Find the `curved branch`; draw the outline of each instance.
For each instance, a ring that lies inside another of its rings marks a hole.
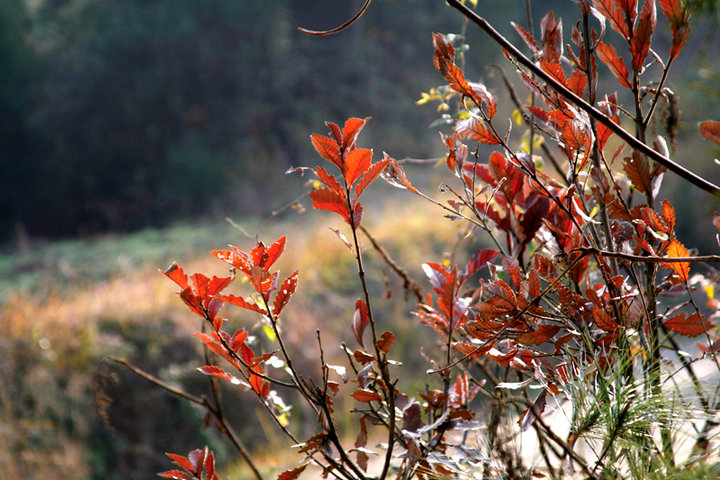
[[[618,125],[596,108],[591,105],[549,75],[536,65],[498,32],[483,18],[457,0],[447,0],[448,4],[457,10],[470,20],[501,46],[506,52],[548,84],[551,88],[604,125],[634,149],[640,152],[692,184],[716,196],[720,196],[720,187],[688,170],[666,157],[662,155],[644,143],[638,140],[631,134]]]
[[[340,26],[330,30],[321,31],[311,30],[300,27],[297,27],[299,31],[306,34],[316,36],[324,36],[333,34],[338,33],[344,30],[350,26],[362,16],[365,12],[369,6],[372,0],[366,0],[364,4],[355,16],[350,19]]]

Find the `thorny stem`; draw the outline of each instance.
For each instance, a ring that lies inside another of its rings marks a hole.
[[[662,155],[639,140],[614,122],[604,114],[568,89],[538,67],[495,29],[485,20],[458,0],[446,0],[449,5],[457,10],[467,17],[519,62],[548,84],[557,92],[568,99],[572,103],[586,112],[608,128],[620,138],[634,148],[690,183],[716,196],[720,196],[720,187],[684,168],[667,157]]]

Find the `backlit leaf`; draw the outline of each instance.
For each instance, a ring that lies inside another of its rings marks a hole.
[[[277,480],[296,480],[300,476],[307,466],[307,463],[297,468],[290,470],[284,472],[278,476]]]
[[[616,331],[619,327],[613,320],[609,313],[605,310],[597,307],[592,307],[592,316],[594,321],[598,328],[604,331],[612,333]]]
[[[381,175],[390,184],[397,187],[410,190],[419,195],[419,192],[409,181],[406,176],[403,168],[393,159],[385,154],[385,160],[391,160],[386,163]]]
[[[262,256],[262,261],[255,264],[262,267],[267,271],[277,260],[280,257],[284,250],[286,242],[286,236],[281,236],[278,240],[274,242],[271,246],[266,249]]]
[[[347,223],[350,223],[350,215],[346,199],[335,191],[326,188],[322,188],[317,190],[312,191],[309,195],[312,200],[312,204],[315,209],[331,211],[338,213],[344,218]]]
[[[336,165],[342,171],[343,169],[338,146],[335,141],[327,137],[315,134],[311,135],[311,141],[315,149],[324,159]]]
[[[626,157],[623,162],[625,171],[633,186],[638,192],[643,193],[651,191],[651,180],[649,164],[646,158],[634,153],[632,157]]]
[[[499,140],[495,134],[487,128],[484,125],[482,121],[474,117],[470,117],[466,119],[456,122],[455,132],[458,136],[487,144],[499,144]]]
[[[667,200],[663,200],[662,205],[662,216],[664,220],[667,227],[668,232],[673,232],[676,221],[676,217],[674,209],[672,205]]]
[[[345,169],[344,174],[347,185],[352,185],[358,177],[368,170],[372,162],[372,149],[354,149],[349,153],[345,159]]]
[[[364,300],[358,299],[356,302],[356,308],[353,317],[351,328],[357,342],[362,346],[364,346],[363,337],[364,330],[369,322],[369,315],[368,308]]]
[[[198,478],[193,475],[179,470],[171,470],[163,472],[157,474],[159,477],[180,480],[193,480],[196,478]]]
[[[522,27],[514,22],[511,22],[511,24],[515,29],[520,36],[530,49],[535,57],[540,57],[540,51],[538,46],[531,34]]]
[[[364,402],[379,401],[383,398],[376,392],[368,389],[358,389],[351,395],[354,399],[360,402]]]
[[[664,326],[669,330],[688,337],[694,337],[703,334],[715,326],[701,315],[696,313],[687,318],[684,312],[676,315],[664,322]]]
[[[631,28],[634,23],[634,17],[631,22],[628,22],[628,18],[622,8],[618,4],[618,0],[594,0],[593,4],[596,10],[600,12],[608,21],[611,28],[622,35],[626,40],[630,38]],[[628,0],[620,0],[620,4]]]
[[[167,270],[160,272],[172,280],[182,288],[180,289],[184,289],[188,287],[188,281],[187,276],[182,269],[177,263],[173,263]]]
[[[663,262],[662,265],[672,270],[678,276],[681,281],[686,282],[689,278],[690,262]],[[677,240],[673,239],[667,249],[666,252],[667,257],[678,258],[689,257],[690,253],[684,245]]]
[[[615,49],[612,45],[599,42],[596,48],[596,50],[598,57],[605,65],[609,67],[611,71],[621,85],[631,89],[632,85],[628,79],[628,71],[621,57],[618,56]]]
[[[655,0],[646,0],[643,8],[641,12],[637,26],[634,31],[633,38],[631,39],[632,67],[634,70],[638,70],[642,67],[649,52],[651,44],[651,38],[655,28],[657,15],[655,5]]]
[[[383,160],[372,164],[360,177],[358,182],[355,186],[355,199],[358,199],[363,192],[383,171],[393,160],[387,156]]]
[[[323,167],[317,166],[314,171],[319,180],[326,185],[332,190],[336,192],[341,195],[345,194],[343,188],[334,176],[330,175]]]
[[[342,131],[342,146],[343,150],[353,149],[358,135],[370,118],[369,116],[364,119],[354,118],[347,119]]]
[[[380,339],[378,339],[377,344],[377,348],[381,351],[388,353],[392,349],[396,342],[396,338],[394,334],[388,331],[384,331],[381,335]]]
[[[526,345],[540,345],[549,341],[560,329],[560,326],[544,324],[538,326],[538,330],[524,333],[518,335],[517,340],[520,343]]]
[[[290,298],[294,293],[296,289],[298,280],[298,272],[296,271],[283,281],[275,297],[273,308],[273,312],[275,316],[280,315],[285,305],[289,302]]]
[[[243,381],[231,374],[226,371],[220,367],[213,365],[206,366],[197,368],[200,372],[206,375],[218,377],[229,381],[233,384],[248,387],[250,386],[247,383]]]
[[[217,299],[230,304],[237,306],[241,308],[259,313],[263,315],[268,314],[264,307],[259,305],[255,302],[246,300],[244,297],[232,295],[223,295],[216,297]]]
[[[720,144],[720,122],[714,121],[704,121],[699,124],[699,131],[702,136],[713,141],[718,144]]]

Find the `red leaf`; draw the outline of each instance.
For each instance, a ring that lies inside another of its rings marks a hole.
[[[209,452],[206,458],[205,462],[206,480],[217,480],[218,477],[215,475],[215,471],[214,456],[212,452]]]
[[[562,31],[562,20],[555,21],[553,12],[551,10],[541,21],[541,41],[543,49],[543,60],[550,62],[559,62],[563,52]]]
[[[447,58],[453,60],[455,55],[454,48],[447,40],[443,34],[433,33],[433,45],[435,50],[434,55],[434,61],[436,68],[440,69],[440,64],[439,66],[440,59]]]
[[[533,37],[521,26],[513,22],[511,24],[515,29],[536,57],[540,57],[540,51],[538,46]]]
[[[317,166],[314,171],[319,180],[329,187],[332,190],[336,192],[341,195],[344,194],[344,189],[336,179],[335,177],[331,175],[322,167]]]
[[[357,361],[362,364],[365,364],[374,360],[375,360],[375,357],[371,355],[366,352],[359,350],[355,350],[353,353],[353,358]]]
[[[368,308],[364,300],[358,299],[356,302],[356,309],[353,317],[351,329],[358,343],[364,347],[363,337],[363,333],[369,321],[369,315]]]
[[[352,395],[357,401],[362,402],[381,401],[382,397],[376,392],[371,390],[365,389],[357,389]]]
[[[522,273],[517,259],[513,257],[505,256],[502,260],[503,269],[507,274],[510,280],[512,281],[516,288],[519,288],[522,281]]]
[[[634,153],[632,158],[630,157],[626,157],[623,163],[625,171],[633,186],[638,192],[643,193],[652,191],[651,183],[650,168],[647,159]]]
[[[675,59],[686,43],[690,30],[688,22],[689,16],[689,9],[683,7],[681,0],[659,0],[663,12],[670,21],[673,38],[670,54],[671,59]]]
[[[159,477],[180,480],[194,480],[195,476],[185,472],[178,470],[171,470],[163,472],[157,474]]]
[[[391,158],[387,157],[386,158],[373,164],[363,173],[355,187],[355,199],[357,200],[366,188],[382,173],[385,168],[392,160]]]
[[[273,312],[275,316],[279,316],[286,304],[289,302],[290,298],[294,293],[296,289],[298,280],[298,272],[296,271],[288,277],[281,285],[273,303]]]
[[[689,276],[690,262],[663,262],[662,265],[670,269],[684,282],[688,282]],[[677,240],[673,239],[668,247],[666,251],[667,256],[671,258],[676,258],[689,257],[690,255],[685,246]]]
[[[314,209],[332,211],[338,213],[344,218],[346,222],[350,224],[350,215],[346,201],[346,197],[332,190],[326,188],[322,188],[317,190],[312,191],[309,195],[312,200]]]
[[[462,138],[466,138],[487,144],[499,144],[499,140],[495,134],[484,126],[482,121],[474,117],[470,117],[470,118],[456,122],[455,133]]]
[[[241,308],[259,313],[266,316],[268,312],[267,312],[264,307],[253,302],[249,302],[242,297],[233,295],[224,295],[222,296],[216,296],[217,299],[230,304],[237,306]]]
[[[332,122],[325,122],[329,129],[330,127],[330,133],[335,141],[337,145],[342,145],[343,134],[337,124],[336,124]]]
[[[199,474],[202,472],[203,464],[205,458],[208,452],[208,448],[206,447],[202,449],[196,449],[190,452],[189,453],[187,458],[194,467],[193,473]]]
[[[643,8],[641,12],[637,27],[636,27],[631,41],[632,63],[633,70],[638,70],[642,67],[649,52],[651,44],[651,38],[655,28],[657,15],[655,5],[655,0],[646,0]]]
[[[560,326],[543,324],[544,325],[539,325],[538,330],[519,334],[516,341],[525,345],[540,345],[547,342],[560,330]]]
[[[575,70],[567,81],[567,85],[570,90],[578,96],[582,97],[584,90],[587,85],[587,75],[579,69]]]
[[[353,184],[357,178],[368,170],[372,162],[372,155],[373,153],[371,149],[354,149],[349,153],[345,159],[345,166],[344,175],[348,186]]]
[[[340,152],[337,143],[333,140],[327,137],[315,134],[311,135],[311,141],[314,147],[321,157],[337,166],[342,172],[343,168],[340,156]]]
[[[177,263],[173,263],[166,271],[160,271],[162,273],[173,281],[183,289],[188,288],[188,281],[187,276],[182,269]]]
[[[662,215],[664,220],[667,227],[667,232],[673,232],[676,221],[676,217],[674,209],[671,204],[667,200],[663,200],[662,205]]]
[[[307,464],[294,469],[290,470],[284,472],[278,476],[277,480],[296,480],[305,469],[307,466]]]
[[[252,275],[250,261],[248,255],[233,246],[230,246],[232,250],[215,250],[211,252],[212,255],[221,260],[229,264],[249,276]]]
[[[681,0],[659,0],[660,5],[664,13],[671,23],[674,24],[680,22],[683,16],[683,12]]]
[[[611,316],[604,309],[596,307],[592,307],[592,313],[593,319],[598,328],[604,331],[612,333],[612,332],[616,331],[619,327],[613,320]]]
[[[253,260],[255,260],[255,265],[261,266],[264,270],[268,270],[276,261],[280,257],[284,250],[286,242],[286,236],[282,236],[269,247],[265,248],[264,244],[260,243],[259,246],[253,249]],[[256,251],[262,252],[259,256],[259,262],[256,258]]]
[[[602,42],[599,42],[596,48],[596,51],[600,60],[607,66],[608,66],[620,84],[632,90],[632,85],[628,79],[628,71],[622,59],[617,54],[613,46]]]
[[[381,334],[381,338],[377,342],[377,348],[381,351],[388,353],[392,349],[396,342],[396,338],[394,334],[388,331],[386,331]]]
[[[462,278],[464,279],[472,275],[481,269],[485,267],[499,255],[499,251],[491,249],[482,249],[477,251],[475,255],[469,260],[465,268],[465,271]]]
[[[548,74],[564,86],[567,87],[568,85],[567,79],[561,65],[560,65],[559,61],[556,63],[551,63],[543,59],[540,63],[541,68]],[[582,76],[585,77],[585,75]]]
[[[370,120],[370,116],[364,119],[354,118],[350,118],[346,120],[342,133],[342,147],[344,151],[354,148],[355,142],[358,135],[365,125]]]
[[[187,458],[181,455],[170,453],[166,453],[166,457],[167,456],[174,461],[172,462],[184,469],[189,471],[193,471],[193,467]]]
[[[702,136],[713,141],[718,144],[720,144],[720,122],[714,121],[704,121],[699,124],[699,131]]]
[[[460,373],[457,377],[452,389],[449,391],[448,403],[450,407],[457,408],[467,405],[469,398],[469,385],[467,375],[466,373]]]
[[[611,28],[623,36],[626,40],[630,39],[631,29],[635,19],[633,16],[630,22],[627,17],[629,17],[617,3],[624,4],[627,9],[627,2],[631,1],[636,5],[637,1],[627,0],[603,0],[594,0],[594,6],[608,21]]]
[[[448,60],[440,61],[440,70],[445,79],[449,82],[451,88],[464,95],[471,97],[473,96],[473,90],[465,79],[464,74],[461,68],[452,63]]]
[[[694,337],[702,334],[715,327],[712,323],[697,313],[696,313],[688,317],[683,313],[676,315],[664,322],[664,326],[669,330],[688,337]]]
[[[200,372],[206,375],[213,376],[227,380],[236,385],[242,385],[249,388],[249,385],[235,376],[227,372],[220,367],[213,365],[206,366],[197,368]]]

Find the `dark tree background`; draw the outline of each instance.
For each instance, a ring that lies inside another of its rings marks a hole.
[[[432,65],[431,31],[460,32],[463,20],[442,2],[415,0],[378,0],[352,29],[330,37],[310,37],[297,32],[297,26],[321,29],[340,25],[361,7],[362,1],[306,0],[251,1],[247,0],[37,0],[6,0],[0,3],[0,214],[0,245],[25,236],[56,237],[107,231],[128,231],[201,215],[235,215],[267,212],[282,206],[266,204],[264,192],[278,186],[287,167],[307,164],[309,151],[308,133],[322,128],[322,121],[373,115],[364,139],[398,156],[428,156],[438,152],[439,141],[428,125],[439,115],[433,107],[414,105],[420,94],[440,81]],[[483,0],[477,8],[512,39],[516,39],[509,20],[525,18],[524,1]],[[694,36],[712,45],[717,15],[716,0],[696,0],[704,8],[696,17],[709,33]],[[497,52],[471,27],[470,71],[473,58],[497,58]],[[550,6],[560,15],[576,10],[573,1],[553,0]],[[698,79],[710,93],[720,91],[717,74]],[[284,181],[282,191],[288,201],[299,193],[300,181],[294,190]],[[709,109],[706,92],[693,104]]]

